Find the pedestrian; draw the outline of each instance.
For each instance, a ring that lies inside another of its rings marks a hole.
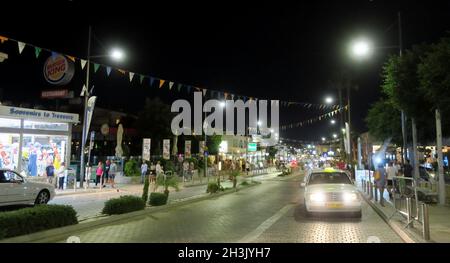
[[[48,183],[52,184],[53,186],[54,182],[54,171],[55,169],[52,162],[49,162],[45,169],[46,171],[47,179]]]
[[[146,176],[148,170],[148,166],[146,162],[144,160],[141,165],[141,184],[143,184],[145,180],[145,176]]]
[[[106,183],[107,184],[109,183],[109,179],[110,165],[111,164],[110,160],[107,160],[105,164],[104,171],[102,179],[102,183],[103,187],[106,187]]]
[[[101,180],[103,173],[103,165],[102,161],[99,161],[98,164],[96,171],[96,179],[95,186],[97,186],[97,184],[101,184]]]
[[[379,191],[380,203],[381,206],[384,206],[384,197],[383,199],[384,190],[386,187],[387,181],[385,168],[384,168],[383,164],[379,164],[377,169],[374,174],[374,180],[377,187]]]
[[[189,171],[191,178],[192,180],[193,178],[195,167],[194,163],[191,161],[189,164]]]
[[[411,164],[410,165],[410,161],[411,160],[407,159],[405,165],[404,163],[403,171],[404,177],[412,178],[412,174],[413,168]]]
[[[387,189],[389,194],[389,198],[392,199],[392,193],[393,183],[394,177],[398,175],[397,172],[397,170],[393,163],[394,162],[389,162],[386,172],[387,174]]]
[[[66,176],[67,171],[64,162],[61,162],[60,166],[57,172],[58,180],[58,189],[60,190],[64,190],[64,183]]]
[[[185,160],[183,163],[183,181],[186,181],[186,179],[188,176],[189,169],[189,165],[188,161]]]
[[[112,188],[115,188],[115,177],[117,170],[117,166],[115,162],[113,160],[111,163],[110,161],[109,172],[109,181],[111,185]]]
[[[158,176],[164,173],[164,172],[160,163],[160,161],[158,161],[155,167],[156,175],[157,176]]]

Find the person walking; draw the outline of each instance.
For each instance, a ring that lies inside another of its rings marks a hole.
[[[101,180],[103,173],[103,165],[102,161],[99,161],[98,164],[96,171],[96,180],[95,185],[96,187],[98,183],[99,184],[101,185]]]
[[[188,176],[189,170],[189,163],[186,159],[183,163],[183,181],[186,181]]]
[[[148,170],[148,166],[146,162],[144,160],[141,165],[141,184],[144,184],[145,178],[146,175]]]
[[[111,164],[110,160],[107,160],[104,167],[104,171],[102,179],[102,184],[105,189],[106,185],[107,184],[109,183],[109,178],[110,164]]]
[[[110,161],[109,172],[109,181],[111,185],[112,188],[115,188],[115,177],[117,170],[117,166],[115,162],[113,160],[111,163]]]
[[[386,172],[384,167],[383,164],[379,164],[377,169],[374,174],[374,180],[377,187],[379,191],[380,203],[381,206],[384,206],[384,200],[383,196],[385,187],[386,189],[387,179]]]
[[[47,179],[48,183],[52,184],[53,186],[54,184],[54,175],[55,169],[52,162],[49,162],[45,169],[46,171]]]
[[[395,176],[398,176],[397,169],[394,165],[393,162],[389,162],[386,172],[387,174],[387,189],[389,194],[389,198],[392,199],[392,195],[393,181]]]
[[[58,189],[60,190],[64,190],[64,183],[66,176],[67,171],[64,162],[62,162],[57,172],[58,180]]]

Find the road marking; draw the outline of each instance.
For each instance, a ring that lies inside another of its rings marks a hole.
[[[261,224],[254,230],[248,234],[238,241],[240,243],[249,243],[255,240],[268,229],[275,223],[285,214],[295,205],[293,204],[288,204],[282,208],[272,216],[266,220]]]

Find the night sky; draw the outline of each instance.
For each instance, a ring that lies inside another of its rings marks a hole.
[[[122,47],[127,53],[127,60],[119,65],[101,58],[96,61],[132,71],[180,83],[253,97],[315,103],[323,103],[326,95],[338,96],[330,87],[329,83],[335,73],[343,69],[349,71],[359,87],[358,91],[352,92],[352,123],[357,132],[366,131],[364,120],[370,104],[379,98],[380,75],[382,65],[389,55],[399,53],[396,49],[377,49],[371,58],[363,62],[355,62],[347,54],[348,43],[355,37],[365,36],[374,40],[376,46],[398,45],[397,12],[401,10],[403,18],[403,40],[405,49],[419,43],[436,41],[450,29],[450,1],[271,1],[150,1],[145,7],[141,1],[99,1],[95,4],[73,0],[67,1],[9,4],[1,10],[0,23],[0,34],[11,38],[82,58],[86,57],[88,25],[92,25],[95,36],[92,54],[103,54],[112,46]],[[2,90],[2,100],[10,100],[17,104],[21,102],[39,103],[40,90],[53,88],[43,79],[42,66],[48,55],[44,53],[36,60],[33,48],[26,48],[20,56],[14,43],[0,44],[0,52],[6,52],[11,57],[4,63],[0,63],[0,86]],[[160,97],[168,103],[185,95],[149,87],[148,83],[141,84],[135,79],[131,85],[126,77],[113,73],[107,78],[105,72],[99,72],[93,76],[92,82],[95,86],[95,95],[99,96],[98,104],[106,108],[135,112],[142,108],[145,96]],[[327,120],[304,128],[298,128],[282,133],[281,137],[303,140],[317,140],[338,131],[338,126],[332,127]],[[295,107],[281,109],[281,124],[300,121],[322,114],[324,110],[311,110]],[[67,87],[79,94],[85,75],[78,62],[75,77]]]

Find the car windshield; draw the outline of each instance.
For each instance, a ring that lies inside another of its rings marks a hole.
[[[309,184],[308,182],[309,185],[316,184],[351,184],[351,182],[349,178],[345,173],[339,172],[325,172],[321,173],[314,173],[310,175]]]

